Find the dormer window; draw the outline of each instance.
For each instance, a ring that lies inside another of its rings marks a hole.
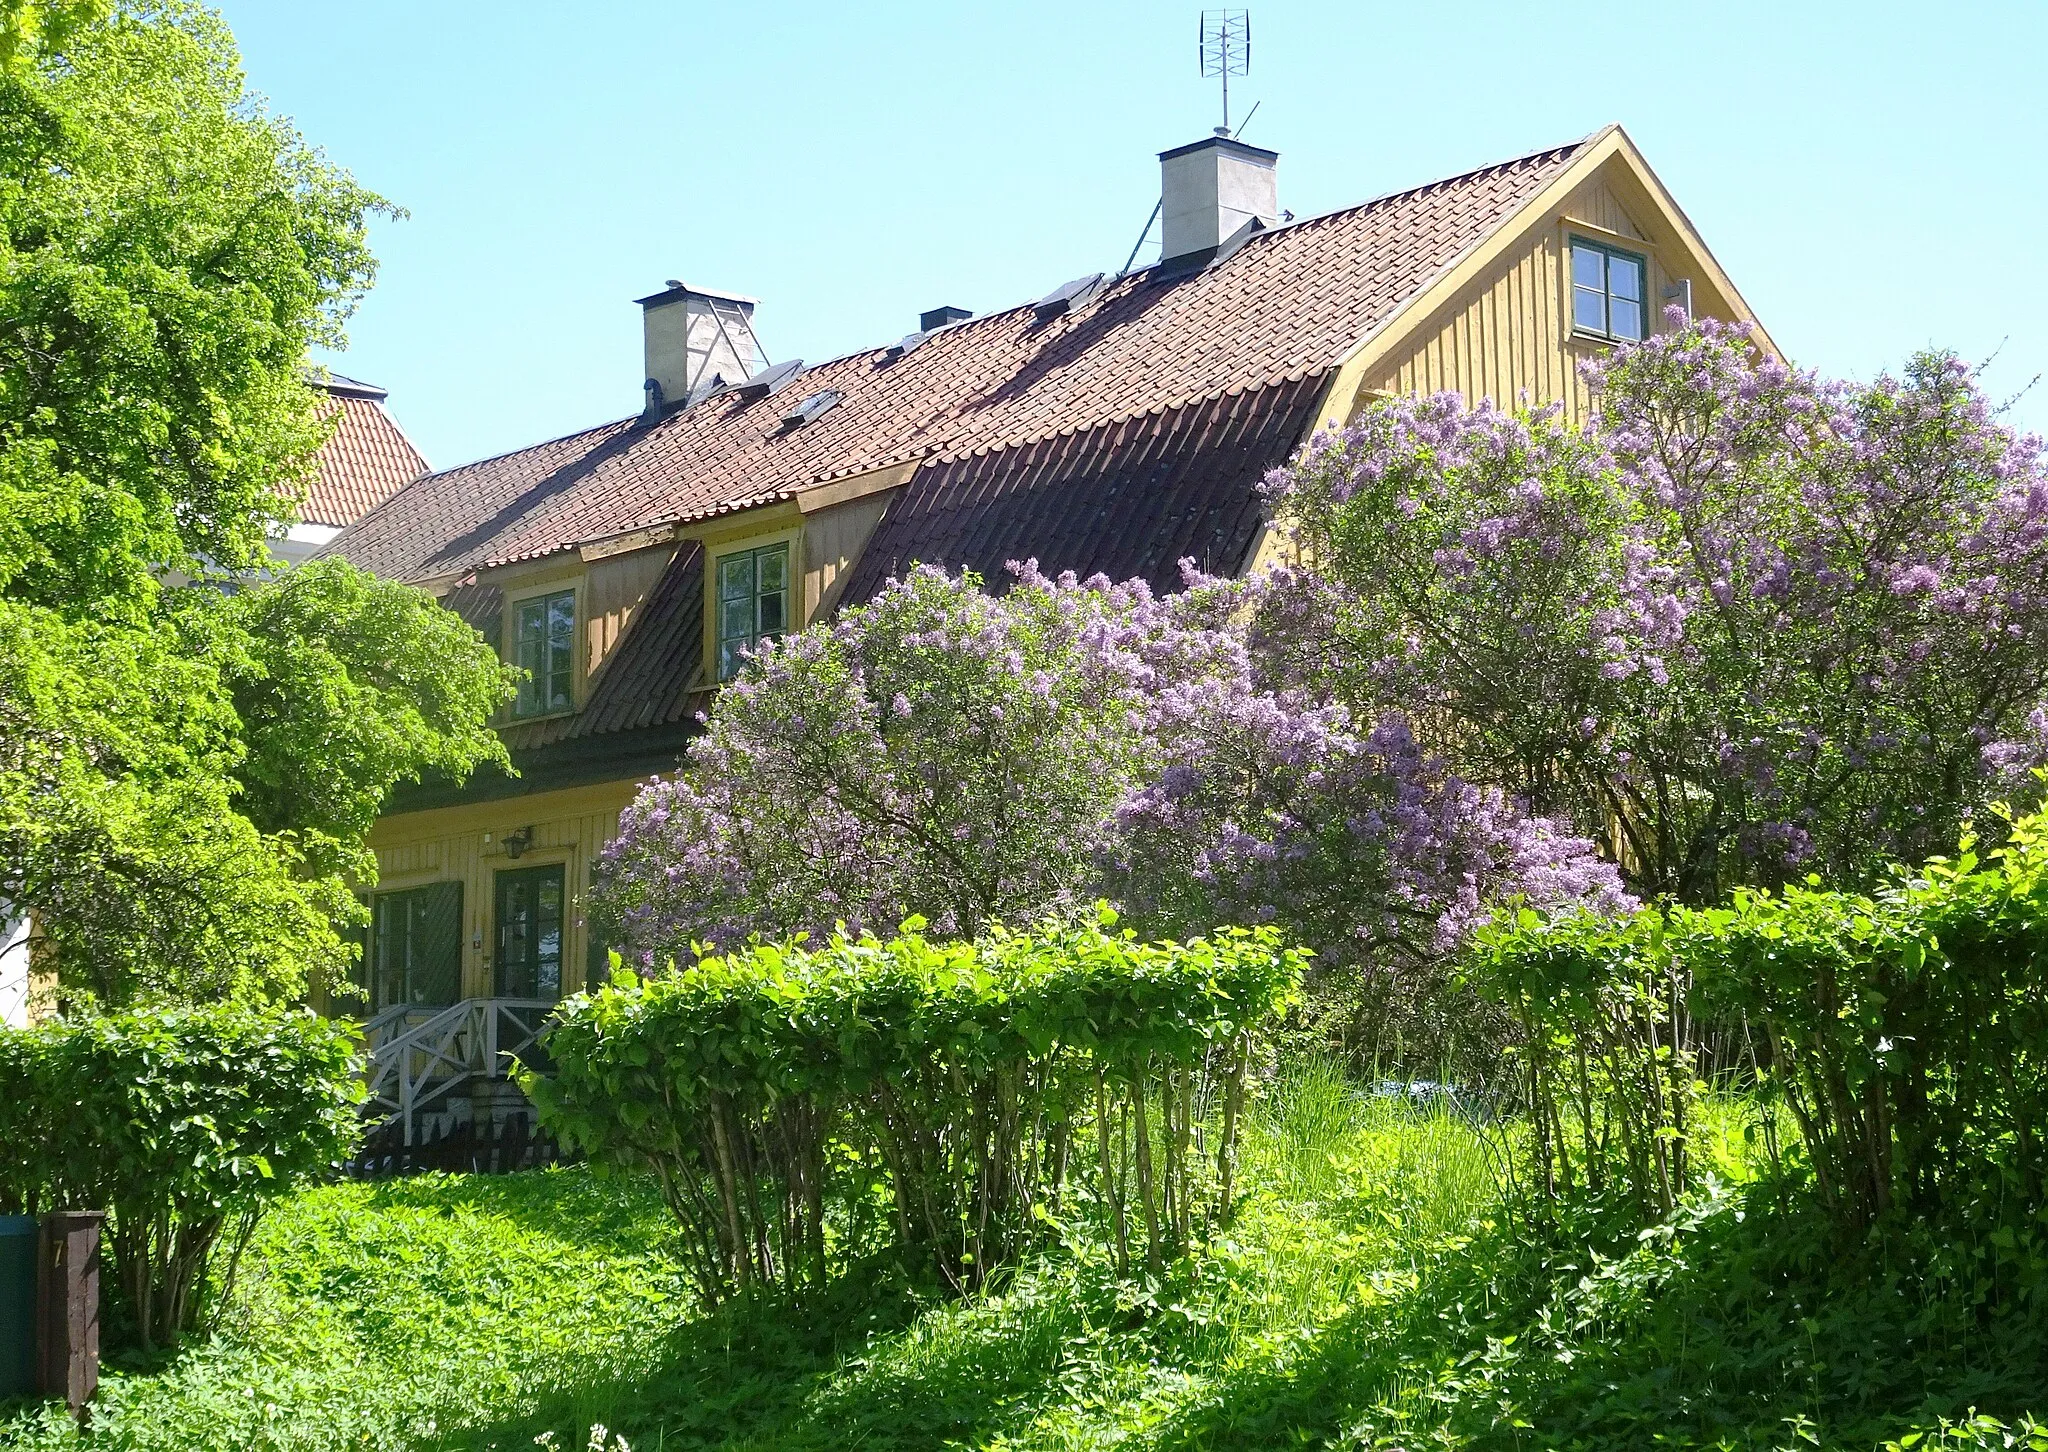
[[[528,673],[519,684],[513,714],[522,717],[553,714],[573,710],[573,681],[575,625],[575,591],[569,590],[523,599],[515,604],[514,663]]]
[[[1645,335],[1647,266],[1645,257],[1574,236],[1570,240],[1572,279],[1572,311],[1574,331],[1624,342],[1640,341]]]
[[[764,639],[781,635],[788,626],[788,544],[782,543],[729,554],[719,558],[717,572],[717,678],[723,681],[735,676],[745,661],[743,654]]]

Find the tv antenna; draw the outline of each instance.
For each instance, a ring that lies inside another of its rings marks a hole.
[[[1218,9],[1201,11],[1199,53],[1202,78],[1220,78],[1222,94],[1222,124],[1217,134],[1230,136],[1229,79],[1248,76],[1251,53],[1251,34],[1248,9]]]

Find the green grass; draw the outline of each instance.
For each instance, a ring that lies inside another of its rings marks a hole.
[[[696,1314],[666,1256],[666,1215],[647,1183],[574,1169],[328,1187],[296,1197],[268,1219],[251,1251],[247,1294],[221,1336],[164,1367],[111,1370],[89,1440],[39,1413],[0,1419],[0,1446],[119,1448],[532,1448],[541,1432],[579,1452],[594,1421],[647,1449],[1172,1449],[1262,1447],[1871,1446],[1975,1405],[2009,1419],[2048,1402],[2048,1342],[2026,1309],[1988,1317],[1965,1296],[1819,1245],[1809,1224],[1758,1185],[1710,1196],[1669,1234],[1615,1239],[1594,1207],[1541,1230],[1507,1213],[1482,1136],[1452,1114],[1366,1098],[1325,1066],[1291,1073],[1247,1132],[1244,1183],[1255,1189],[1229,1229],[1158,1282],[1122,1282],[1082,1234],[967,1302],[945,1302],[880,1271],[847,1279],[830,1302],[796,1307],[765,1302]],[[1729,1131],[1724,1171],[1744,1173],[1739,1132]]]

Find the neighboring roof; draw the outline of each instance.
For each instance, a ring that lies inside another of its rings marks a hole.
[[[920,471],[891,506],[865,547],[840,599],[841,607],[862,602],[916,562],[976,570],[992,588],[1003,588],[1007,562],[1035,559],[1046,574],[1100,572],[1118,580],[1142,577],[1160,594],[1180,588],[1182,558],[1211,573],[1234,573],[1241,567],[1263,521],[1256,485],[1295,450],[1312,424],[1322,380],[1312,376],[1263,389],[1230,392],[1211,400],[1019,445],[969,454]]]
[[[299,511],[304,523],[335,527],[348,526],[429,470],[427,462],[382,406],[387,390],[330,372],[311,381],[329,396],[322,413],[335,417],[334,431],[318,455],[318,469]]]
[[[816,484],[914,459],[938,464],[1179,410],[1237,392],[1277,400],[1275,388],[1328,374],[1356,345],[1563,172],[1588,143],[1577,142],[1259,234],[1215,267],[1189,272],[1168,264],[1117,279],[1079,309],[1042,322],[1027,305],[947,327],[901,357],[879,348],[808,368],[796,388],[839,391],[842,404],[812,423],[786,426],[787,399],[745,400],[722,394],[648,424],[632,418],[416,480],[327,547],[380,574],[412,580],[438,579],[656,525],[697,520],[786,498]]]

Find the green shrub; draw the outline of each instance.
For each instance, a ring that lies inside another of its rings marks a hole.
[[[360,1067],[352,1038],[340,1028],[306,1011],[266,1012],[235,1006],[210,1006],[49,1021],[24,1031],[0,1031],[0,1206],[32,1214],[60,1207],[110,1210],[111,1256],[137,1339],[145,1349],[210,1326],[230,1297],[239,1254],[267,1202],[327,1170],[350,1152],[359,1127]],[[225,1234],[229,1254],[216,1284],[208,1285],[210,1259]]]
[[[1123,1264],[1140,1233],[1149,1264],[1189,1241],[1204,1218],[1227,1213],[1245,1070],[1256,1037],[1291,999],[1303,962],[1271,929],[1230,929],[1183,944],[1140,944],[1105,911],[1099,923],[990,935],[974,943],[932,943],[914,919],[895,940],[835,938],[817,950],[760,945],[663,976],[621,980],[571,1002],[546,1040],[557,1074],[524,1081],[548,1127],[599,1162],[653,1166],[682,1228],[700,1287],[712,1299],[755,1282],[822,1283],[831,1266],[878,1243],[892,1243],[963,1289],[1036,1237],[1076,1187],[1104,1208]]]
[[[1823,1203],[1844,1227],[1859,1231],[1897,1208],[1923,1217],[1964,1209],[2002,1215],[2048,1195],[2048,870],[2048,815],[2013,820],[2007,844],[1979,859],[1974,840],[1871,896],[1825,891],[1816,878],[1778,894],[1743,889],[1726,908],[1648,908],[1628,918],[1546,917],[1527,911],[1480,934],[1475,973],[1485,991],[1508,1005],[1522,1028],[1518,1052],[1532,1114],[1526,1163],[1547,1188],[1578,1171],[1596,1187],[1611,1166],[1648,1210],[1667,1214],[1694,1171],[1690,1152],[1701,1063],[1760,1089],[1759,1132],[1775,1160],[1781,1108]]]

